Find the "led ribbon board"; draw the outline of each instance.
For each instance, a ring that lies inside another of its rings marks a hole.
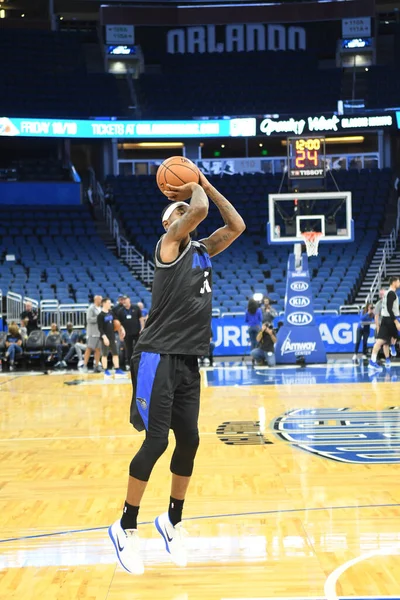
[[[125,139],[140,138],[157,139],[209,137],[238,137],[255,135],[256,122],[255,118],[181,121],[136,121],[94,120],[45,119],[27,118],[18,118],[0,117],[0,136],[11,136],[50,138],[121,138]]]

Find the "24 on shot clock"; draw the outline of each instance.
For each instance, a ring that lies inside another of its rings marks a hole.
[[[325,178],[325,138],[321,137],[297,137],[297,138],[287,138],[288,164],[288,174],[290,179]]]

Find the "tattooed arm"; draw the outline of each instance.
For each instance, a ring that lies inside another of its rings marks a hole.
[[[209,198],[217,207],[221,215],[225,225],[217,230],[207,238],[200,241],[206,245],[209,255],[212,257],[226,249],[236,239],[244,232],[246,226],[242,218],[230,202],[213,186],[210,183],[202,173],[200,173],[200,184]]]

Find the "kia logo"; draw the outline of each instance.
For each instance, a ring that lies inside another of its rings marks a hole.
[[[287,319],[288,321],[291,325],[302,326],[308,325],[312,322],[313,318],[311,314],[310,313],[302,312],[298,311],[300,312],[294,312],[288,315]]]
[[[291,298],[290,297],[289,304],[293,307],[305,307],[309,305],[310,303],[310,299],[304,296],[295,296]]]
[[[299,281],[300,282],[295,282],[291,283],[290,287],[293,291],[300,292],[305,291],[309,288],[309,284],[308,283]]]

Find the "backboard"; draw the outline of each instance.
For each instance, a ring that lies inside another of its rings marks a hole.
[[[320,242],[340,243],[354,241],[354,223],[352,217],[352,199],[351,192],[311,192],[304,193],[269,194],[269,220],[267,224],[267,238],[269,244],[290,244],[303,242],[302,232],[313,231],[323,233]]]

